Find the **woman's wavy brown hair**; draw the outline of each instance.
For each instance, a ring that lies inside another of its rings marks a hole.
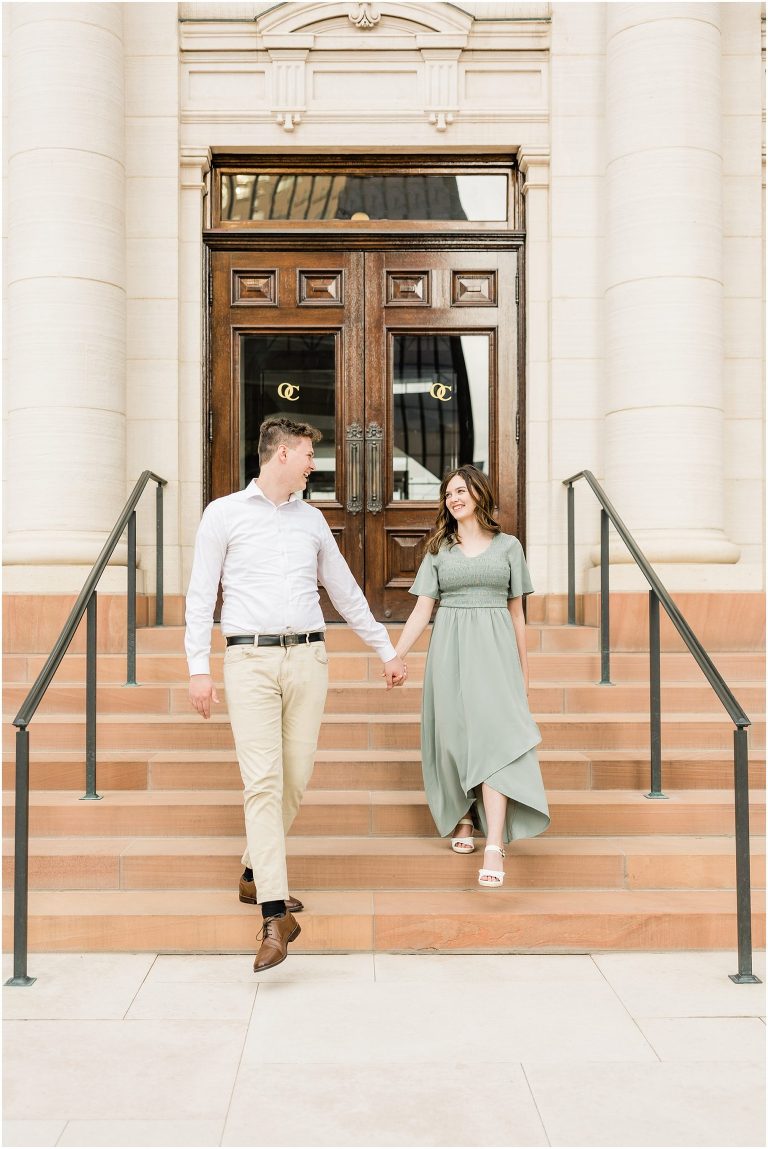
[[[495,501],[490,482],[487,476],[475,467],[468,464],[451,471],[444,476],[441,484],[439,496],[439,508],[435,528],[427,547],[428,552],[435,556],[443,545],[454,546],[457,541],[456,533],[458,524],[446,507],[446,488],[453,478],[460,476],[464,481],[472,497],[476,501],[475,515],[481,528],[495,535],[501,532],[501,527],[494,517]]]

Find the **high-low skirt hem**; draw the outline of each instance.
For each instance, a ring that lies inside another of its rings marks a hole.
[[[505,842],[536,836],[548,828],[550,817],[535,747],[542,737],[529,711],[514,631],[508,609],[484,607],[453,609],[441,605],[437,613],[425,669],[422,718],[422,766],[426,796],[439,835],[449,837],[460,819],[470,811],[475,825],[486,836],[487,822],[482,796],[483,782],[509,799],[505,827]]]

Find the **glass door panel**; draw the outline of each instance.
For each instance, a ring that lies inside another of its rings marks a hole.
[[[391,485],[392,501],[437,502],[442,476],[448,471],[468,462],[487,473],[489,465],[490,336],[486,334],[419,333],[410,331],[391,335],[391,365],[393,445]]]
[[[443,475],[463,464],[472,464],[489,476],[499,499],[502,530],[515,529],[517,402],[516,252],[508,250],[446,250],[386,251],[366,253],[366,357],[365,389],[366,501],[365,544],[366,593],[377,617],[394,620],[406,618],[413,605],[408,592],[434,525]]]
[[[263,419],[273,415],[283,415],[297,422],[308,422],[322,431],[323,439],[315,446],[316,468],[303,497],[313,501],[333,501],[338,498],[336,487],[336,380],[337,336],[332,333],[298,332],[281,333],[271,332],[241,335],[240,372],[240,487],[259,474],[258,453],[258,432]]]

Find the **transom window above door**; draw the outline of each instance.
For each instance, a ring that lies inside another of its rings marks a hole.
[[[426,228],[473,230],[507,230],[519,226],[520,210],[516,168],[510,157],[462,157],[430,163],[422,157],[398,157],[396,171],[390,158],[363,156],[351,168],[350,157],[308,157],[298,162],[288,157],[265,157],[263,165],[247,164],[235,157],[217,156],[214,171],[212,227],[225,229],[318,227],[349,229]]]
[[[342,174],[310,172],[277,173],[273,172],[223,172],[220,177],[220,209],[222,221],[254,222],[267,220],[338,221],[362,222],[375,220],[506,222],[508,209],[508,179],[506,174]]]

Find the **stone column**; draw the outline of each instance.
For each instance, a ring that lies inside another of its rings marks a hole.
[[[117,3],[17,3],[9,5],[8,275],[7,314],[10,347],[7,385],[5,589],[68,592],[80,589],[84,566],[92,565],[125,500],[125,329],[124,84],[122,5]]]
[[[202,232],[210,221],[211,207],[208,196],[208,175],[211,165],[211,151],[206,147],[185,146],[180,150],[180,275],[181,298],[179,332],[180,403],[179,413],[181,450],[180,454],[181,562],[181,590],[185,592],[191,571],[195,537],[203,507],[203,464],[205,448],[201,438],[208,437],[208,428],[204,426],[204,405],[210,397],[203,393],[202,381],[204,377],[202,318],[206,304],[203,285],[203,255]]]
[[[550,360],[551,356],[550,335],[551,276],[550,271],[550,154],[547,146],[524,144],[519,148],[517,156],[518,167],[524,181],[526,245],[525,266],[526,380],[526,424],[524,441],[526,462],[526,546],[529,563],[535,571],[540,590],[551,590],[549,538],[550,453]]]
[[[610,497],[652,562],[668,564],[734,563],[740,552],[723,534],[723,315],[721,105],[719,3],[614,3],[607,6],[606,169],[607,226],[605,480]],[[626,562],[625,549],[618,543],[612,561]],[[691,589],[704,584],[693,575]],[[691,566],[681,582],[692,579]]]

